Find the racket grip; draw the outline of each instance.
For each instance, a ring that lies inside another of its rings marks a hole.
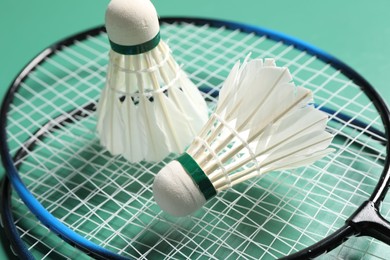
[[[373,201],[365,201],[357,210],[347,221],[350,226],[354,228],[357,236],[370,236],[375,238],[389,245],[390,245],[390,223],[380,215],[378,207],[376,205]]]

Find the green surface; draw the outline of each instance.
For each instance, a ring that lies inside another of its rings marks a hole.
[[[369,1],[360,0],[328,1],[311,1],[307,0],[287,1],[265,1],[253,0],[231,1],[216,0],[212,1],[201,0],[188,2],[176,0],[166,1],[154,1],[160,16],[188,16],[214,18],[243,22],[262,26],[289,34],[313,44],[341,59],[360,73],[373,85],[386,101],[390,102],[390,90],[387,86],[386,76],[390,70],[390,31],[388,10],[390,10],[390,2],[385,0]],[[47,0],[35,1],[22,1],[0,0],[0,94],[1,100],[9,85],[24,65],[45,47],[58,40],[80,31],[103,24],[105,7],[109,1],[85,0],[51,1]],[[0,259],[7,259],[6,254],[0,248]],[[0,169],[1,176],[4,170]]]

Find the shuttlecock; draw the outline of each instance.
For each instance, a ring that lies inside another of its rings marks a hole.
[[[149,0],[113,0],[109,3],[106,13],[106,28],[111,47],[105,87],[102,92],[97,108],[97,131],[102,144],[114,155],[120,154],[132,162],[137,162],[142,160],[155,161],[161,160],[171,152],[181,153],[189,145],[193,138],[206,122],[208,117],[207,106],[201,94],[174,59],[167,44],[160,37],[160,30],[157,12]]]
[[[292,77],[287,68],[277,67],[273,59],[255,59],[250,61],[245,60],[242,66],[238,63],[233,67],[220,92],[217,108],[199,134],[193,141],[186,153],[168,164],[156,175],[153,185],[154,198],[161,209],[174,216],[184,216],[190,214],[203,206],[205,202],[221,191],[249,179],[274,170],[288,169],[311,164],[334,150],[327,148],[331,142],[333,136],[325,130],[328,118],[326,114],[314,108],[312,102],[312,92],[302,87],[296,87],[292,82]]]

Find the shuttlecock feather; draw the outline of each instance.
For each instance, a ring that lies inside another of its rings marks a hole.
[[[97,129],[102,144],[114,155],[120,154],[132,162],[137,162],[142,160],[155,161],[161,160],[171,152],[182,153],[207,120],[208,116],[206,103],[197,89],[174,59],[168,46],[160,37],[160,29],[156,10],[149,0],[113,0],[109,3],[106,13],[106,27],[111,46],[106,79],[106,85],[102,92],[98,105],[97,114],[98,118]]]
[[[160,208],[174,216],[184,216],[192,213],[204,205],[206,201],[218,193],[246,180],[274,170],[289,169],[307,165],[325,156],[334,150],[328,147],[332,140],[333,136],[325,130],[328,118],[326,114],[314,108],[312,92],[305,88],[295,86],[292,82],[292,77],[288,69],[283,67],[277,67],[272,59],[255,59],[249,61],[245,60],[241,66],[239,62],[233,67],[220,92],[217,108],[203,128],[184,154],[168,164],[156,175],[153,185],[154,197]]]

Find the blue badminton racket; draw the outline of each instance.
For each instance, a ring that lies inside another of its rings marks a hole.
[[[387,107],[369,83],[345,64],[322,51],[297,39],[266,29],[230,22],[189,18],[161,18],[161,36],[168,40],[175,57],[203,93],[211,112],[215,106],[219,89],[234,63],[252,51],[252,57],[275,58],[279,66],[288,66],[296,83],[314,91],[316,106],[330,115],[329,130],[337,136],[331,146],[338,151],[312,165],[292,171],[273,172],[255,180],[245,182],[209,201],[203,209],[186,218],[173,218],[161,212],[152,197],[151,184],[156,173],[176,155],[172,155],[161,162],[132,164],[120,157],[113,157],[100,146],[95,131],[95,105],[104,84],[109,44],[103,28],[97,28],[71,37],[44,50],[17,77],[6,95],[1,112],[1,155],[8,175],[15,190],[26,205],[42,223],[65,240],[100,258],[241,258],[251,259],[268,258],[308,258],[330,251],[329,256],[370,256],[385,260],[390,251],[389,224],[385,218],[390,215],[390,202],[385,198],[389,180],[388,140],[389,116]],[[12,159],[15,154],[22,155],[16,160]],[[356,238],[364,235],[376,238]]]

